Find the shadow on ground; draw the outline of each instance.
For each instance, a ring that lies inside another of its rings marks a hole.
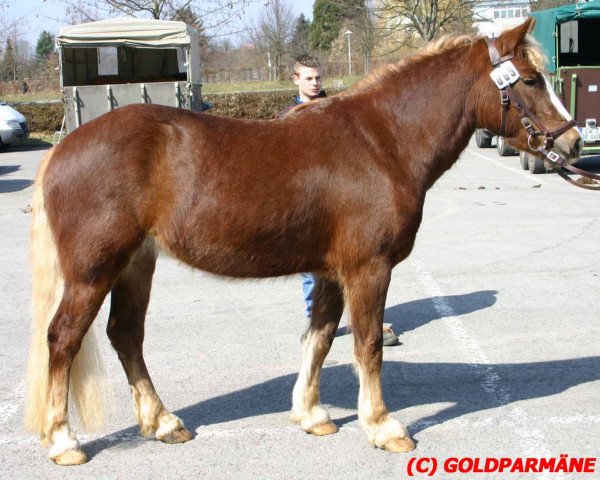
[[[427,428],[472,413],[496,408],[516,402],[560,394],[568,389],[588,382],[600,380],[600,357],[584,358],[517,364],[480,365],[457,363],[424,363],[384,362],[383,377],[383,388],[388,408],[398,419],[402,419],[401,410],[415,405],[443,403],[450,406],[426,418],[420,418],[407,427],[413,436]],[[229,422],[245,418],[289,411],[292,388],[296,378],[296,374],[282,376],[247,388],[200,402],[174,412],[183,420],[189,430],[193,432],[199,427]],[[358,384],[351,365],[336,365],[322,370],[322,403],[346,409],[356,409]],[[84,444],[84,448],[91,457],[108,448],[133,448],[145,439],[139,438],[136,442],[137,425]],[[502,392],[487,392],[482,389],[482,380],[476,376],[482,369],[494,372],[499,378],[498,387]],[[340,419],[333,419],[338,427],[357,419],[356,414]]]
[[[434,306],[437,302],[442,300],[436,297],[432,297],[401,304],[385,309],[384,322],[391,323],[394,331],[399,335],[416,329],[431,322],[442,318]],[[447,302],[452,309],[454,315],[459,316],[464,315],[491,307],[496,303],[496,297],[499,292],[492,290],[488,290],[465,294],[442,297],[444,302]]]
[[[576,164],[577,167],[584,170],[592,172],[600,172],[600,155],[586,155],[581,158]]]
[[[413,435],[433,425],[441,423],[472,413],[495,408],[515,402],[551,396],[561,393],[572,387],[600,379],[600,357],[571,359],[515,364],[479,365],[459,363],[412,363],[392,361],[384,362],[382,383],[388,408],[401,420],[401,410],[417,405],[442,403],[450,406],[426,418],[417,419],[407,426]],[[243,389],[202,401],[174,412],[184,421],[188,429],[193,432],[199,427],[224,423],[252,417],[289,411],[293,386],[297,374],[289,374]],[[323,403],[346,409],[356,409],[358,383],[351,365],[336,365],[322,369],[321,396]],[[387,319],[400,326],[400,317],[406,318],[404,332],[440,318],[431,306],[432,298],[394,306],[386,311]],[[133,426],[87,443],[84,447],[91,457],[108,448],[133,448],[145,439],[137,438],[138,426]],[[490,307],[495,301],[496,291],[484,291],[449,297],[456,316]],[[482,389],[482,372],[488,372],[497,377],[497,390]],[[333,420],[339,426],[357,420],[356,414]]]
[[[33,181],[29,180],[13,179],[0,179],[0,193],[11,193],[20,191],[25,189],[32,185]]]
[[[33,184],[33,180],[17,179],[9,179],[1,178],[2,176],[10,174],[17,172],[21,169],[21,165],[0,165],[0,193],[10,193],[19,191],[23,190],[27,188]],[[0,159],[2,158],[0,155]]]
[[[9,147],[9,151],[34,151],[48,149],[52,147],[52,143],[43,140],[38,138],[29,138],[20,143],[14,144]]]
[[[13,173],[18,171],[21,169],[21,165],[0,165],[0,176],[1,176]]]
[[[291,394],[296,378],[296,374],[281,377],[226,395],[207,400],[175,412],[192,432],[202,425],[211,425],[259,415],[289,411]],[[465,374],[468,382],[476,382],[473,365],[438,364],[433,365],[409,364],[398,362],[384,362],[383,377],[383,386],[390,411],[396,411],[409,406],[437,401],[428,396],[430,377],[433,384],[439,376],[445,385],[440,392],[448,392],[448,386],[456,382],[456,387],[460,392],[464,392],[463,383]],[[322,377],[321,398],[324,403],[350,409],[355,409],[358,390],[358,382],[351,365],[337,365],[323,369]],[[413,330],[430,322],[443,318],[434,307],[435,296],[397,305],[386,309],[384,321],[392,324],[395,331],[399,334]],[[484,290],[479,292],[443,297],[449,303],[455,316],[463,315],[491,307],[496,302],[497,290]],[[138,427],[134,426],[95,440],[86,445],[86,449],[91,456],[105,449],[118,445],[129,448],[144,440],[137,437]],[[422,391],[421,397],[411,400],[406,397],[410,391],[405,386],[417,382],[423,384],[417,389]],[[465,406],[472,402],[473,408],[464,407],[459,415],[480,409],[471,398],[471,392],[463,393]],[[333,419],[339,427],[356,419],[356,415],[341,419]],[[338,336],[347,333],[347,327],[338,329]],[[428,422],[437,422],[434,418]]]

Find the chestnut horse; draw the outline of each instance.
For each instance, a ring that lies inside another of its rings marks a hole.
[[[158,249],[196,268],[222,276],[263,278],[315,271],[318,278],[310,330],[304,343],[300,372],[293,391],[292,418],[304,431],[323,436],[338,431],[319,399],[320,372],[345,306],[349,306],[359,387],[358,404],[359,419],[371,444],[390,451],[408,451],[416,447],[404,426],[389,416],[381,390],[383,311],[392,268],[410,254],[420,222],[427,189],[457,160],[477,127],[499,132],[501,120],[499,90],[490,77],[492,66],[484,37],[452,37],[431,45],[418,54],[367,78],[345,93],[310,104],[284,118],[266,121],[230,119],[162,106],[130,105],[115,110],[79,127],[43,158],[36,180],[33,205],[32,250],[35,319],[28,377],[27,425],[40,435],[56,464],[81,464],[87,459],[68,421],[68,397],[74,398],[84,425],[94,424],[101,404],[92,339],[86,334],[107,294],[112,294],[107,332],[127,376],[141,433],[169,443],[185,442],[193,438],[180,419],[165,409],[154,388],[143,357],[144,322]],[[551,129],[566,121],[546,84],[541,53],[527,36],[530,20],[495,39],[500,56],[514,55],[512,61],[522,77],[513,87],[522,100]],[[506,116],[505,137],[515,147],[526,151],[528,138],[513,105]],[[570,164],[577,159],[582,144],[576,129],[570,128],[555,141],[554,147]]]

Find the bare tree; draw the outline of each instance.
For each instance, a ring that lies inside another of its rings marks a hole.
[[[277,80],[280,79],[285,57],[288,51],[288,47],[294,33],[295,19],[291,5],[285,0],[269,0],[258,16],[250,30],[250,37],[252,42],[259,48],[265,50],[268,54],[273,67],[273,78]]]
[[[14,37],[18,35],[18,29],[27,21],[27,16],[16,17],[10,16],[10,2],[6,0],[0,0],[0,44],[6,42],[7,38],[12,37],[14,42]]]
[[[417,43],[423,44],[446,33],[465,31],[471,31],[474,16],[473,7],[478,4],[480,0],[382,0],[380,8],[376,9],[376,14],[383,24],[388,35],[396,35],[402,33],[404,44],[412,44],[416,38]]]
[[[68,22],[73,23],[82,23],[117,16],[127,16],[168,20],[179,18],[192,18],[213,36],[229,33],[234,20],[243,18],[246,7],[258,0],[60,0],[67,5]]]
[[[531,11],[541,10],[558,7],[560,6],[573,4],[578,3],[578,0],[529,0]]]

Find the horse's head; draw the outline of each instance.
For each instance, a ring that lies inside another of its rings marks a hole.
[[[554,150],[568,164],[576,162],[582,151],[582,141],[571,117],[555,94],[545,70],[545,58],[534,40],[526,34],[533,28],[534,21],[530,18],[521,25],[505,32],[495,39],[487,41],[483,39],[477,43],[478,54],[486,65],[486,73],[477,83],[472,91],[476,114],[477,127],[486,129],[505,138],[510,144],[518,149],[538,155],[544,155],[546,151]]]

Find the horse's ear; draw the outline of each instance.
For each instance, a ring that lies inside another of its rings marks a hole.
[[[526,34],[531,32],[536,21],[530,16],[525,22],[512,29],[506,31],[501,34],[495,42],[501,56],[504,56],[514,52],[517,46],[521,44]]]

